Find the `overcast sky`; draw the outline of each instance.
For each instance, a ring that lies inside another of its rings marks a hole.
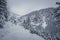
[[[60,0],[8,0],[9,11],[10,11],[17,14],[21,15],[21,16],[29,13],[29,12],[41,9],[51,7],[56,7],[56,6],[55,2],[60,1]]]

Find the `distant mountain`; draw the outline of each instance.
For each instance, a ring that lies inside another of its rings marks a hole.
[[[19,15],[12,12],[10,12],[10,16],[8,17],[8,21],[9,21],[16,25],[19,23],[20,23],[18,19],[19,19],[20,16]]]

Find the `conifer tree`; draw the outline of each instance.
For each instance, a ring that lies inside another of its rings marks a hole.
[[[7,5],[7,4],[6,0],[0,0],[0,28],[3,28],[3,26],[5,23],[6,20],[7,22],[8,16]]]

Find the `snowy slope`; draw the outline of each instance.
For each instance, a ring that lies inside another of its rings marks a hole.
[[[28,14],[21,17],[22,23],[22,24],[26,30],[27,29],[31,31],[30,32],[38,35],[42,37],[47,40],[51,40],[49,39],[53,40],[57,40],[55,39],[59,40],[60,38],[60,36],[57,36],[60,34],[59,29],[60,20],[59,22],[60,18],[60,12],[55,10],[58,8],[45,8],[47,9],[43,9],[35,11],[34,11]],[[57,15],[58,15],[58,16],[57,17]],[[56,27],[57,26],[59,27]]]

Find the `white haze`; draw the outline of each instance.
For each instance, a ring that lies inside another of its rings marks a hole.
[[[9,11],[13,12],[14,13],[19,14],[21,16],[29,13],[33,11],[38,10],[45,8],[52,7],[56,7],[56,4],[55,3],[60,0],[8,0]]]

